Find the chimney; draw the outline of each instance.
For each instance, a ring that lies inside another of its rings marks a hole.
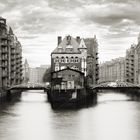
[[[58,36],[58,45],[61,43],[62,39],[62,37],[60,36]]]
[[[80,37],[78,35],[76,38],[76,40],[80,45]]]

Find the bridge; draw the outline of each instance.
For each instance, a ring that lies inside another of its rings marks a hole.
[[[120,90],[125,89],[127,90],[132,89],[136,89],[136,90],[140,89],[140,86],[138,85],[126,82],[104,82],[106,83],[101,83],[97,85],[89,87],[94,90],[98,89],[97,90],[103,89],[104,90],[108,89],[109,91],[109,89],[113,90],[117,90],[115,89],[119,90],[120,88]]]
[[[22,91],[29,90],[44,90],[44,93],[45,91],[48,96],[48,98],[50,98],[47,91],[49,90],[49,86],[45,84],[35,83],[24,83],[22,84],[11,86],[8,90],[7,88],[7,92],[6,96],[7,100],[11,100],[12,96],[18,96]]]
[[[45,90],[49,89],[49,86],[45,84],[35,83],[22,83],[24,84],[15,85],[11,87],[8,89],[9,91],[14,90]]]

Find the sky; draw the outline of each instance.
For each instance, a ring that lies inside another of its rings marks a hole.
[[[13,30],[19,41],[21,42],[23,50],[23,57],[27,59],[30,66],[33,67],[50,64],[51,57],[51,53],[57,46],[57,36],[62,36],[63,38],[68,34],[74,37],[79,36],[82,38],[93,37],[96,35],[98,41],[99,47],[99,61],[102,62],[110,60],[119,57],[125,56],[126,49],[130,48],[131,44],[137,43],[137,38],[139,34],[140,30],[140,16],[139,18],[140,10],[140,0],[0,0],[0,16],[7,19],[7,24],[12,27]]]

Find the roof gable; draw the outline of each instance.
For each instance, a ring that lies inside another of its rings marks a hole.
[[[58,71],[54,71],[51,73],[56,73],[67,70],[74,71],[83,75],[84,75],[84,73],[78,70],[72,69],[69,67],[66,68]]]
[[[68,35],[68,36],[65,37],[62,41],[55,49],[52,53],[58,53],[56,52],[63,53],[70,53],[66,51],[68,50],[66,49],[72,49],[73,50],[72,53],[77,53],[75,52],[79,53],[78,46],[79,48],[79,45],[75,38],[73,38],[73,37]],[[61,51],[58,50],[61,49]]]
[[[87,48],[83,39],[82,38],[79,46],[80,49],[87,49]]]

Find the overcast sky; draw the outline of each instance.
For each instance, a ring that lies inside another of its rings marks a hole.
[[[78,36],[85,37],[94,37],[96,34],[99,45],[99,59],[101,62],[115,58],[121,56],[125,56],[126,49],[130,47],[132,43],[137,43],[137,39],[140,29],[140,0],[0,0],[0,10],[1,16],[7,19],[7,23],[13,28],[14,32],[17,36],[23,47],[23,57],[27,59],[31,67],[38,66],[42,64],[50,64],[50,55],[51,53],[57,45],[57,36],[64,36],[68,34],[72,35],[74,37]]]

